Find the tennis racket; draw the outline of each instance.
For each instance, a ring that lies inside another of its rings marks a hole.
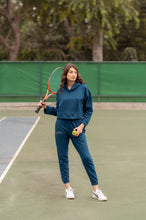
[[[43,102],[47,102],[46,101],[51,95],[56,94],[61,82],[61,79],[62,73],[64,69],[61,67],[56,67],[58,68],[54,69],[50,76],[48,80],[48,85],[46,94],[43,100]],[[38,106],[35,111],[37,114],[40,111],[41,107],[42,106]]]

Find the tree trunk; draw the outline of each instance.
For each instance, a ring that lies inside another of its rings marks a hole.
[[[92,53],[92,61],[103,61],[103,31],[100,31],[100,33],[95,35],[93,38],[93,42]]]
[[[10,21],[10,26],[12,27],[14,39],[13,46],[10,46],[9,51],[9,60],[11,61],[15,61],[17,58],[20,46],[20,35],[18,26],[17,21],[12,21],[14,20]]]
[[[17,41],[16,44],[15,42],[16,47],[12,47],[8,50],[9,52],[9,59],[8,57],[9,61],[16,61],[17,59],[18,54],[20,45]]]
[[[20,38],[19,27],[17,19],[12,14],[11,1],[9,0],[7,0],[7,6],[5,10],[0,10],[0,15],[4,16],[8,21],[9,23],[9,30],[7,36],[8,37],[2,37],[4,36],[0,35],[0,40],[6,48],[8,50],[9,58],[7,58],[11,61],[15,61],[17,58],[20,46]],[[13,44],[11,39],[11,41],[10,42],[9,38],[13,35]]]

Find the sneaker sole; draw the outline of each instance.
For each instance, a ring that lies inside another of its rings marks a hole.
[[[70,198],[66,197],[64,198],[72,200],[76,198],[74,197],[68,197]]]

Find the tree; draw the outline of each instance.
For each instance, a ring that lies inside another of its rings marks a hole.
[[[1,1],[0,7],[1,25],[1,30],[2,34],[0,34],[0,40],[5,47],[7,48],[9,55],[9,60],[16,60],[18,53],[20,45],[20,37],[18,23],[17,19],[14,16],[11,1],[9,0],[7,0],[5,4],[5,1]],[[3,36],[3,34],[5,30],[7,30],[7,35],[5,36]],[[4,26],[4,23],[8,25],[9,25],[9,29],[7,29],[8,28]],[[6,19],[8,21],[3,21]],[[13,39],[13,44],[12,41],[12,37]],[[4,29],[2,27],[3,25]]]
[[[117,60],[122,61],[120,60],[125,60],[125,52],[128,52],[127,55],[127,59],[129,56],[129,51],[131,54],[133,58],[134,52],[135,49],[135,54],[137,54],[137,60],[141,61],[145,61],[146,59],[146,52],[145,54],[146,48],[146,40],[145,42],[146,36],[146,1],[144,0],[136,0],[135,3],[135,7],[139,14],[139,27],[137,30],[135,27],[134,21],[131,20],[128,25],[128,26],[123,23],[120,27],[119,34],[116,34],[115,37],[114,37],[117,43],[116,51],[115,49],[114,51],[109,48],[106,49],[106,54],[104,54],[104,58],[105,60],[109,60],[110,53],[111,55],[112,53],[111,60]],[[130,52],[129,50],[130,47]]]
[[[138,13],[133,5],[134,1],[130,0],[108,0],[110,1],[104,0],[93,0],[91,1],[87,0],[82,1],[82,0],[67,0],[68,7],[65,14],[64,9],[66,1],[60,1],[60,5],[63,7],[61,17],[68,19],[68,23],[75,27],[76,29],[75,35],[70,37],[70,43],[69,45],[73,47],[76,43],[82,45],[87,42],[92,42],[92,61],[103,61],[103,45],[105,42],[112,45],[115,49],[116,43],[113,36],[118,33],[119,33],[120,27],[123,22],[128,26],[129,21],[134,20],[137,26],[139,22],[138,17]]]
[[[130,29],[132,26],[132,32],[139,23],[138,16],[138,12],[133,5],[136,0],[66,0],[46,0],[42,1],[38,0],[0,0],[0,43],[2,43],[0,46],[2,56],[6,60],[5,49],[7,49],[9,56],[9,60],[84,60],[103,61],[103,53],[106,60],[120,59],[120,56],[113,56],[114,51],[120,53],[120,50],[125,51],[122,45],[123,39],[128,42],[125,31]],[[145,32],[142,29],[138,31],[145,36]],[[112,54],[108,55],[109,48],[111,48]],[[126,46],[136,48],[133,44]],[[146,0],[138,0],[143,2]],[[141,38],[137,37],[137,41]],[[11,16],[11,19],[6,18]]]
[[[1,31],[0,36],[0,40],[3,45],[7,50],[8,52],[8,59],[12,61],[15,61],[17,58],[21,43],[21,28],[22,22],[24,18],[29,11],[33,11],[32,9],[33,5],[37,0],[32,1],[27,0],[23,1],[25,0],[18,1],[20,0],[0,0],[0,22],[1,20],[0,27]]]

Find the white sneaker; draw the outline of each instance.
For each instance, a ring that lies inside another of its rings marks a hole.
[[[65,197],[68,199],[74,199],[75,198],[74,191],[71,187],[70,188],[65,190]]]
[[[107,201],[107,197],[104,195],[100,189],[99,189],[95,191],[93,191],[92,196],[92,197],[97,199],[101,201]]]

